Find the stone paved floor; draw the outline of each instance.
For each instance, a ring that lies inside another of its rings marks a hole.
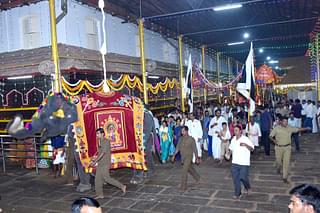
[[[191,187],[186,193],[180,193],[177,188],[180,178],[180,167],[179,163],[157,166],[157,172],[153,178],[140,185],[129,184],[130,176],[127,170],[117,170],[113,175],[124,183],[128,184],[128,192],[124,197],[118,189],[106,185],[104,189],[106,198],[99,201],[105,212],[119,213],[134,212],[170,212],[177,213],[181,212],[218,213],[228,212],[243,213],[288,212],[287,205],[289,200],[288,191],[298,184],[308,182],[320,186],[320,166],[319,162],[320,148],[320,135],[306,135],[301,138],[302,144],[302,153],[293,152],[292,159],[292,167],[290,175],[290,184],[284,184],[280,176],[276,174],[274,167],[274,154],[266,158],[262,152],[253,156],[250,176],[253,193],[237,201],[232,199],[233,187],[230,172],[230,162],[220,166],[209,159],[205,160],[201,165],[196,167],[202,178],[200,185],[193,185],[193,180],[189,178]],[[34,171],[20,170],[12,167],[6,174],[0,173],[0,207],[3,212],[45,213],[64,212],[70,212],[70,205],[74,199],[84,195],[93,196],[93,192],[82,194],[75,192],[75,187],[62,185],[62,179],[53,179],[47,170],[41,170],[41,175],[36,175]]]

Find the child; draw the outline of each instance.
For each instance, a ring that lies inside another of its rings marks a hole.
[[[226,122],[223,122],[222,125],[222,129],[219,134],[219,136],[221,140],[221,157],[219,163],[220,164],[222,164],[225,154],[227,154],[229,151],[229,140],[231,139],[231,135]]]
[[[62,172],[63,165],[65,162],[65,151],[64,147],[65,143],[65,136],[60,136],[60,135],[51,138],[51,145],[53,148],[53,166],[54,178],[58,177],[56,176],[61,176]]]

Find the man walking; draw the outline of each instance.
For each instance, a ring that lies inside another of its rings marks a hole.
[[[300,129],[302,126],[302,114],[301,114],[303,109],[299,99],[297,99],[296,98],[295,103],[292,107],[291,110],[293,113],[294,118],[297,120],[297,124]]]
[[[198,151],[197,155],[194,156],[193,161],[194,162],[196,162],[197,156],[201,159],[202,155],[202,150],[201,146],[203,134],[202,126],[200,121],[196,119],[193,113],[189,113],[191,114],[189,116],[190,120],[188,120],[186,126],[188,126],[189,131],[189,135],[193,137],[196,143],[197,153]]]
[[[306,117],[304,123],[304,127],[309,127],[311,133],[312,129],[312,125],[313,126],[312,122],[313,118],[313,106],[311,100],[309,100],[308,99],[307,104],[304,110],[306,114]]]
[[[282,117],[281,120],[280,125],[277,126],[271,131],[270,136],[270,140],[272,140],[275,145],[275,153],[276,161],[277,173],[279,174],[281,173],[281,169],[282,167],[283,181],[285,183],[289,183],[287,178],[288,178],[289,169],[291,156],[291,139],[292,133],[297,133],[301,131],[309,130],[309,128],[299,128],[288,126],[288,118],[286,117]]]
[[[210,136],[209,139],[208,152],[208,156],[214,156],[212,157],[216,160],[220,160],[221,150],[221,141],[219,137],[219,134],[222,129],[222,123],[227,122],[225,118],[222,116],[221,115],[221,110],[219,109],[218,108],[215,112],[215,117],[210,121],[208,135]]]
[[[261,115],[261,137],[262,143],[264,147],[265,155],[270,156],[270,142],[269,138],[270,130],[272,127],[272,118],[267,105],[266,107],[265,105],[263,113]]]
[[[121,189],[125,194],[126,190],[126,186],[121,183],[118,181],[110,177],[110,173],[109,171],[111,163],[111,155],[110,140],[109,140],[105,138],[105,134],[103,128],[98,128],[96,131],[96,135],[98,140],[99,146],[97,154],[94,155],[90,164],[91,167],[96,166],[95,187],[96,196],[95,199],[102,199],[104,198],[103,191],[103,183],[106,182]],[[110,126],[106,128],[108,132],[110,128],[114,128]]]
[[[288,125],[292,127],[301,128],[300,124],[299,126],[299,121],[298,119],[294,117],[294,113],[292,112],[289,114]],[[293,140],[295,144],[296,150],[298,152],[300,151],[299,140],[299,133],[293,133],[292,136],[292,140]]]
[[[249,139],[249,138],[243,135],[242,135],[240,126],[236,126],[234,130],[235,135],[231,141],[229,148],[231,152],[232,156],[232,168],[231,166],[232,175],[235,191],[233,198],[236,199],[240,199],[241,195],[241,182],[242,182],[248,194],[251,190],[251,188],[249,180],[249,176],[250,158],[251,153],[254,149],[254,145],[253,144]]]
[[[181,191],[186,191],[187,189],[187,182],[188,172],[195,179],[197,183],[200,181],[200,176],[194,168],[192,164],[192,161],[193,155],[198,156],[197,148],[196,147],[196,143],[193,137],[189,136],[188,131],[189,130],[187,126],[183,126],[182,129],[182,135],[179,140],[178,144],[176,148],[176,151],[172,159],[173,162],[178,152],[180,152],[183,166],[182,173],[181,185],[180,187]],[[197,158],[196,158],[198,163],[199,159]]]

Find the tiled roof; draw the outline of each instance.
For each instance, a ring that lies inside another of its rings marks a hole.
[[[40,74],[38,69],[40,62],[51,61],[51,46],[33,49],[10,52],[0,54],[0,76],[5,77],[32,74]],[[60,63],[60,68],[62,72],[74,69],[78,70],[95,71],[103,71],[102,62],[101,54],[97,51],[63,44],[58,44]],[[133,73],[139,75],[141,74],[140,63],[140,58],[127,56],[111,53],[106,55],[107,67],[107,72],[129,73]],[[169,64],[161,62],[157,62],[156,74],[161,76],[176,77],[178,76],[177,65]]]

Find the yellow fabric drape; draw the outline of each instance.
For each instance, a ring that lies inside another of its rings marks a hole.
[[[103,84],[101,83],[98,85],[93,85],[91,84],[87,81],[83,80],[79,81],[75,84],[73,84],[69,83],[66,79],[62,78],[62,86],[65,92],[69,95],[73,96],[77,95],[85,88],[90,92],[95,92],[102,91],[103,89]],[[107,83],[111,90],[115,91],[119,91],[121,90],[126,86],[130,88],[130,89],[137,88],[141,92],[143,92],[143,85],[140,79],[136,76],[131,79],[129,75],[125,74],[117,81],[108,80]],[[158,94],[159,90],[163,91],[161,92],[166,92],[169,88],[173,90],[174,87],[179,88],[179,84],[177,80],[174,78],[171,80],[167,78],[164,82],[157,83],[154,87],[152,84],[148,84],[147,87],[149,91],[153,94]]]

